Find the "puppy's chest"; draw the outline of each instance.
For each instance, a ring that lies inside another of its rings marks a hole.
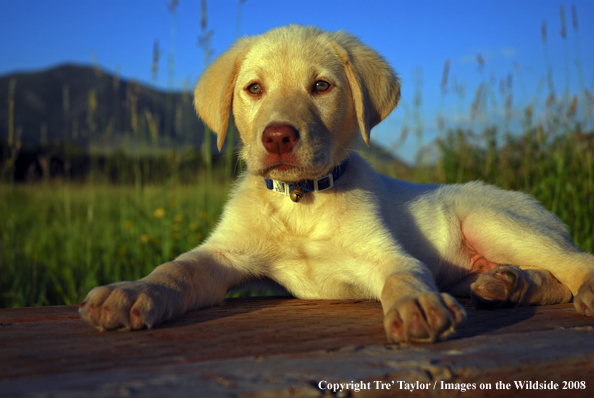
[[[271,219],[270,234],[274,237],[268,242],[276,247],[270,249],[275,254],[269,269],[269,276],[284,286],[297,297],[308,298],[340,299],[369,297],[368,275],[374,271],[366,251],[352,243],[349,231],[351,226],[336,218],[321,214],[316,217],[295,217]]]
[[[339,242],[334,239],[306,239],[298,237],[287,237],[280,244],[276,255],[269,268],[269,276],[284,286],[294,295],[301,298],[335,299],[366,298],[370,295],[366,294],[368,276],[360,277],[372,271],[367,267],[362,257],[348,250]]]

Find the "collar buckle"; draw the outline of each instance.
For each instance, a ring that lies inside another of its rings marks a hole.
[[[334,177],[332,173],[330,173],[320,178],[313,181],[314,189],[315,192],[319,192],[324,190],[333,188],[334,184]],[[324,180],[328,178],[328,183],[329,185],[320,189],[319,186],[319,182]]]

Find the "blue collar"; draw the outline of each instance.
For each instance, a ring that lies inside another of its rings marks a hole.
[[[285,183],[281,181],[270,179],[265,179],[265,182],[268,189],[283,194],[290,196],[294,202],[300,202],[304,194],[310,192],[317,192],[329,189],[333,187],[335,182],[342,176],[346,169],[348,164],[348,158],[338,166],[333,169],[332,172],[325,175],[318,179],[313,180],[309,179],[300,181],[294,184]]]

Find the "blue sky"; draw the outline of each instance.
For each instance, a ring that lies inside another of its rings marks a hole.
[[[569,2],[540,0],[528,1],[384,1],[314,0],[286,1],[246,0],[241,6],[240,35],[256,35],[274,27],[294,23],[313,25],[329,30],[343,29],[354,34],[383,54],[401,76],[403,83],[403,103],[392,115],[372,132],[372,139],[389,146],[397,141],[404,125],[409,125],[412,131],[422,121],[425,143],[437,135],[436,115],[441,112],[450,126],[468,117],[475,91],[481,82],[494,81],[493,109],[502,107],[502,99],[498,91],[499,81],[511,74],[514,105],[519,109],[532,100],[541,100],[549,94],[548,86],[542,85],[547,69],[541,33],[542,20],[547,22],[547,51],[551,66],[556,94],[562,94],[566,88],[565,48],[561,37],[560,4],[566,9],[569,92],[579,92],[576,58],[581,61],[585,86],[592,92],[594,83],[594,1],[586,0]],[[170,49],[172,17],[166,6],[171,0],[0,0],[0,76],[17,71],[34,71],[65,63],[90,64],[94,60],[104,69],[162,88],[168,87],[167,61]],[[196,44],[200,31],[201,9],[199,0],[180,0],[175,15],[175,62],[173,86],[177,89],[194,84],[203,69],[203,54]],[[209,0],[207,4],[208,29],[213,31],[212,46],[215,56],[227,49],[235,38],[238,0]],[[157,80],[152,79],[151,66],[155,39],[162,50]],[[450,60],[448,93],[442,97],[440,84],[446,58]],[[398,153],[409,160],[418,141],[410,136]],[[571,4],[577,8],[579,55],[576,50],[576,35],[572,26]],[[453,82],[465,88],[463,96],[451,92]],[[413,106],[416,90],[421,92],[422,101],[419,109]],[[484,67],[479,69],[478,54],[484,59]]]

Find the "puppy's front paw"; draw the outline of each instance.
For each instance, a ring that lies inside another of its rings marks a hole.
[[[148,292],[148,286],[142,282],[121,282],[110,285],[97,287],[91,290],[84,301],[79,305],[79,313],[86,322],[102,331],[109,330],[133,330],[152,327],[158,322],[157,309],[153,300]]]
[[[396,302],[384,317],[384,325],[388,339],[391,343],[412,342],[433,342],[446,339],[466,317],[466,312],[454,298],[446,293],[424,293],[415,298],[408,298]]]
[[[574,305],[578,313],[587,316],[594,316],[594,277],[581,286],[578,291],[574,298]]]

